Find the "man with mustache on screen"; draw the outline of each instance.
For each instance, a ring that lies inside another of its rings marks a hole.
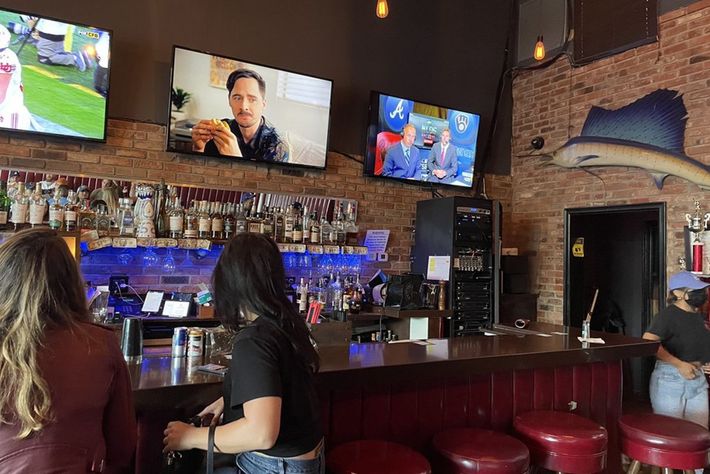
[[[289,156],[288,144],[281,138],[273,126],[268,123],[262,115],[266,105],[266,82],[257,72],[247,69],[237,69],[230,74],[226,82],[230,107],[235,119],[211,120],[201,120],[192,129],[192,150],[206,155],[240,157],[252,160],[265,161],[288,162]]]

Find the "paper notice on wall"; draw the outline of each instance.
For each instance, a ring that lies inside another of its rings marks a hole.
[[[389,237],[390,231],[385,229],[379,230],[372,230],[367,230],[364,246],[368,248],[368,260],[372,261],[376,260],[376,255],[378,254],[385,253]]]
[[[438,280],[449,281],[450,264],[451,256],[429,256],[427,271],[427,280],[440,281]]]

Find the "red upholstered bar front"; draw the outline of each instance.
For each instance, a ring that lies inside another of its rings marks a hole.
[[[331,448],[347,441],[372,438],[389,440],[407,445],[424,453],[430,452],[430,442],[435,433],[448,428],[469,426],[492,429],[510,433],[515,414],[533,410],[567,410],[569,401],[577,402],[576,413],[599,423],[608,430],[608,473],[620,472],[620,460],[617,422],[621,414],[621,394],[622,370],[620,360],[565,367],[497,372],[450,379],[387,383],[381,380],[368,387],[320,390],[327,444]]]

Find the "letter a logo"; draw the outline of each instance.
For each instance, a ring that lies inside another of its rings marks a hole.
[[[401,120],[405,119],[404,118],[404,100],[400,99],[396,106],[394,110],[391,111],[389,115],[392,120],[396,117]]]

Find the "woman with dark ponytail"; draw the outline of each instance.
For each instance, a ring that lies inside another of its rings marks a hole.
[[[303,318],[298,315],[285,293],[285,274],[279,249],[271,239],[259,234],[239,234],[226,244],[212,275],[216,314],[225,327],[237,331],[233,348],[231,367],[225,379],[223,396],[202,411],[200,415],[212,414],[223,422],[215,429],[214,442],[216,452],[236,454],[237,470],[231,472],[258,473],[284,472],[324,473],[323,436],[319,416],[319,405],[314,386],[314,376],[319,367],[319,357],[311,342],[309,331]],[[170,422],[165,432],[165,450],[208,449],[208,428],[198,428],[179,422]]]

